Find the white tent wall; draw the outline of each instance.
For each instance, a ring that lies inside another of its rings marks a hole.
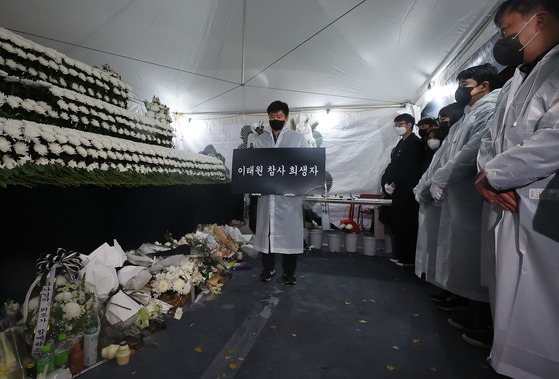
[[[289,117],[299,124],[303,124],[308,119],[308,125],[318,121],[317,129],[323,136],[322,147],[326,149],[326,168],[333,178],[333,183],[330,194],[337,194],[346,196],[364,194],[381,194],[381,177],[390,160],[390,152],[399,139],[393,128],[393,120],[398,114],[409,113],[419,118],[419,107],[408,104],[400,107],[391,107],[358,111],[354,110],[340,110],[291,113]],[[262,122],[267,126],[267,115],[254,115],[205,118],[199,117],[178,116],[175,122],[177,136],[176,145],[178,149],[194,152],[200,152],[208,145],[213,145],[218,152],[226,158],[226,166],[231,170],[233,152],[242,142],[240,131],[243,126]],[[349,206],[332,204],[330,208],[330,219],[335,225],[348,216]],[[315,210],[320,214],[321,209],[318,205]]]

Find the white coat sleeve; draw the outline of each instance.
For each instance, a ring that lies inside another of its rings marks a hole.
[[[428,175],[428,171],[426,171],[421,178],[415,188],[414,186],[413,192],[419,202],[423,203],[427,203],[432,201],[433,199],[431,198],[430,191],[431,180]]]
[[[413,191],[414,195],[415,195],[421,191],[425,184],[428,179],[428,171],[425,171],[419,181],[417,185],[413,188]]]
[[[530,183],[556,173],[559,169],[559,94],[555,94],[555,103],[544,115],[539,122],[538,130],[524,140],[522,144],[517,145],[497,155],[485,165],[486,174],[490,184],[498,190],[504,190],[522,187]]]
[[[488,130],[482,137],[477,159],[477,171],[479,172],[484,169],[487,162],[493,158],[496,154],[494,142],[496,137],[498,134],[500,126],[506,112],[506,103],[512,83],[512,79],[505,83],[500,92],[495,107],[495,114],[489,124]]]
[[[480,146],[482,135],[486,134],[490,118],[492,117],[494,108],[490,107],[484,111],[477,117],[470,133],[470,137],[464,146],[440,168],[432,176],[432,183],[444,189],[450,184],[457,182],[477,172],[476,165],[477,157]]]
[[[432,185],[430,177],[425,183],[424,187],[417,194],[417,195],[421,201],[421,202],[426,203],[433,201],[430,190],[431,185],[431,183]]]
[[[477,168],[478,172],[484,169],[487,162],[495,156],[495,154],[492,141],[493,141],[492,137],[491,128],[490,127],[482,137],[479,150],[477,158]]]
[[[449,149],[449,142],[445,139],[440,147],[434,155],[430,164],[428,168],[422,176],[420,180],[416,186],[413,190],[414,195],[423,203],[428,203],[433,200],[431,196],[430,189],[432,183],[431,180],[432,175],[436,170],[441,163],[445,161],[447,152]]]

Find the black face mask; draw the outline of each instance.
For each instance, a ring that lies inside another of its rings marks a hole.
[[[270,127],[275,131],[278,131],[282,129],[285,124],[285,121],[279,120],[269,120]]]
[[[428,129],[420,129],[418,130],[419,136],[420,136],[422,140],[426,141],[428,137],[429,131]]]
[[[513,34],[509,36],[502,39],[498,40],[494,46],[493,50],[493,54],[497,62],[505,66],[517,66],[523,63],[524,59],[524,49],[518,38],[518,34]]]
[[[458,88],[455,93],[455,99],[457,103],[463,106],[466,106],[471,101],[472,97],[471,92],[475,87],[458,87]]]
[[[525,45],[521,44],[518,37],[519,35],[524,29],[536,16],[536,14],[534,14],[517,33],[508,36],[498,40],[494,46],[493,53],[496,61],[501,64],[507,66],[517,66],[524,63],[524,48],[538,35],[539,31],[534,34]]]
[[[439,128],[438,126],[439,132],[442,138],[446,137],[448,135],[450,127],[450,123],[449,121],[445,121],[443,122],[439,122]]]
[[[439,121],[438,123],[438,127],[443,129],[446,128],[446,129],[450,128],[450,121]]]

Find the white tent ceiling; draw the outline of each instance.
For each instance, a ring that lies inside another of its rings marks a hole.
[[[108,62],[140,99],[151,99],[155,94],[175,112],[192,113],[238,112],[242,113],[261,112],[272,100],[281,99],[298,109],[383,106],[416,100],[435,76],[457,57],[467,57],[465,52],[486,41],[486,37],[477,38],[488,23],[500,0],[220,0],[51,0],[17,1],[0,0],[0,25],[39,43],[53,48],[73,58],[98,67]],[[486,32],[489,36],[496,29],[488,28]]]

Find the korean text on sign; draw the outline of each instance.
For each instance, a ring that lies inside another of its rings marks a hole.
[[[258,166],[254,166],[252,165],[250,166],[242,166],[238,168],[238,172],[243,176],[252,176],[256,175],[259,176],[263,176],[263,167],[262,165]]]
[[[299,175],[303,176],[312,175],[317,176],[318,174],[318,169],[316,165],[312,166],[306,166],[308,165],[299,166],[295,165],[290,167],[289,174],[295,176]]]

